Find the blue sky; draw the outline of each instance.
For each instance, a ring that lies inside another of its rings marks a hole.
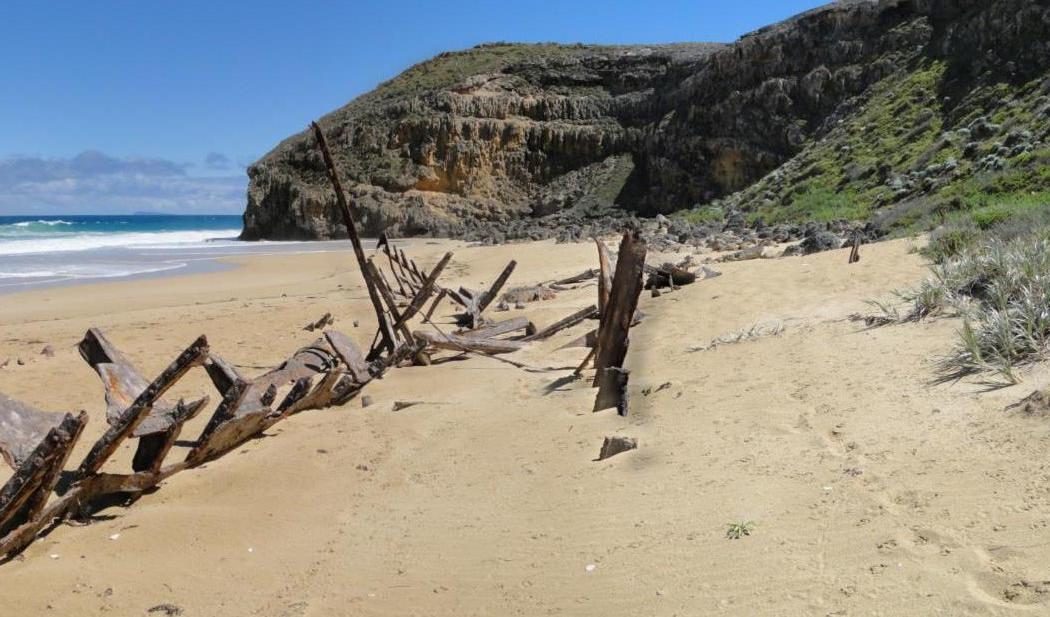
[[[315,118],[343,104],[414,63],[445,50],[465,48],[485,41],[632,43],[733,40],[740,35],[823,3],[803,0],[756,0],[734,3],[714,0],[627,2],[605,0],[428,2],[357,0],[350,2],[253,2],[180,0],[7,2],[0,10],[0,53],[5,60],[0,95],[0,214],[129,212],[140,210],[237,213],[243,209],[244,167]]]

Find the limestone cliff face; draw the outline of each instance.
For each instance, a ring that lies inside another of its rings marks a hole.
[[[1040,74],[1047,68],[1050,10],[1037,0],[856,0],[832,4],[746,36],[731,45],[699,44],[619,47],[494,44],[440,56],[419,65],[320,120],[342,175],[361,212],[366,233],[461,235],[481,224],[572,215],[597,216],[615,209],[647,215],[677,211],[731,195],[746,195],[773,172],[833,133],[838,124],[861,111],[881,86],[931,61],[945,64],[942,96],[962,96],[993,73],[1019,82]],[[250,239],[331,238],[343,233],[313,137],[304,132],[289,138],[251,167],[244,237]],[[779,189],[764,186],[762,195],[750,195],[777,205],[786,199]]]

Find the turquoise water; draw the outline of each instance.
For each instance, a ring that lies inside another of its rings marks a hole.
[[[290,243],[242,242],[237,239],[242,229],[241,216],[213,215],[193,216],[141,215],[137,216],[0,216],[0,293],[48,285],[90,282],[94,280],[149,276],[220,268],[216,258],[230,255],[328,251],[342,248],[339,242]]]

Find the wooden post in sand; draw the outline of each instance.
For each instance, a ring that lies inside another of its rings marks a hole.
[[[622,370],[629,343],[629,332],[636,310],[643,283],[644,266],[647,248],[645,243],[635,231],[625,233],[619,249],[619,255],[605,314],[601,315],[601,323],[596,344],[595,363],[596,373],[593,385],[599,388],[595,410],[606,409],[611,401],[621,401],[618,405],[621,415],[626,415],[626,400],[622,397],[626,391],[627,372]]]
[[[376,313],[382,339],[381,343],[377,348],[376,355],[384,349],[392,352],[396,347],[395,335],[383,309],[382,301],[376,287],[376,283],[369,274],[366,265],[367,261],[353,218],[353,209],[346,197],[323,132],[317,122],[312,122],[311,126],[323,157],[349,237],[351,241],[360,270],[365,280],[368,293]]]

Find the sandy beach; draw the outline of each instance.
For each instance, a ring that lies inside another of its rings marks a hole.
[[[848,316],[872,311],[864,302],[918,281],[926,272],[914,239],[867,246],[861,263],[847,267],[844,250],[803,257],[718,264],[723,276],[640,302],[647,319],[631,332],[632,414],[590,413],[594,392],[587,381],[565,381],[584,350],[558,348],[587,329],[584,324],[509,357],[532,366],[565,367],[559,372],[528,372],[481,357],[392,371],[364,391],[375,401],[296,415],[224,458],[173,477],[129,508],[108,508],[87,525],[61,525],[0,569],[0,615],[147,615],[154,606],[171,605],[189,616],[472,615],[1016,615],[1050,612],[1050,544],[1043,540],[1050,517],[1050,444],[1046,421],[1003,410],[1050,379],[1045,366],[1029,372],[1023,385],[987,392],[971,382],[932,385],[934,359],[947,351],[959,322],[949,319],[868,330]],[[0,358],[23,358],[0,370],[0,391],[49,411],[86,410],[92,418],[73,461],[104,428],[102,386],[74,347],[89,326],[99,326],[147,374],[154,375],[199,334],[207,334],[214,350],[253,375],[313,340],[302,326],[330,311],[338,328],[367,348],[376,325],[350,253],[238,257],[235,269],[159,279],[39,290],[0,297]],[[420,264],[433,265],[447,249],[456,253],[443,281],[479,287],[514,257],[520,264],[510,284],[533,284],[596,266],[594,245],[538,243],[476,248],[459,242],[414,240],[404,246]],[[519,311],[542,327],[595,300],[589,285]],[[714,339],[759,324],[780,324],[782,333],[703,349]],[[604,436],[635,436],[639,449],[596,463]],[[179,384],[172,397],[213,392],[201,370]],[[751,536],[727,540],[727,523],[753,522]],[[187,440],[207,421],[202,415],[189,427]],[[395,413],[394,401],[422,402]],[[52,359],[39,354],[48,343],[57,351]],[[127,465],[127,445],[112,466]]]

